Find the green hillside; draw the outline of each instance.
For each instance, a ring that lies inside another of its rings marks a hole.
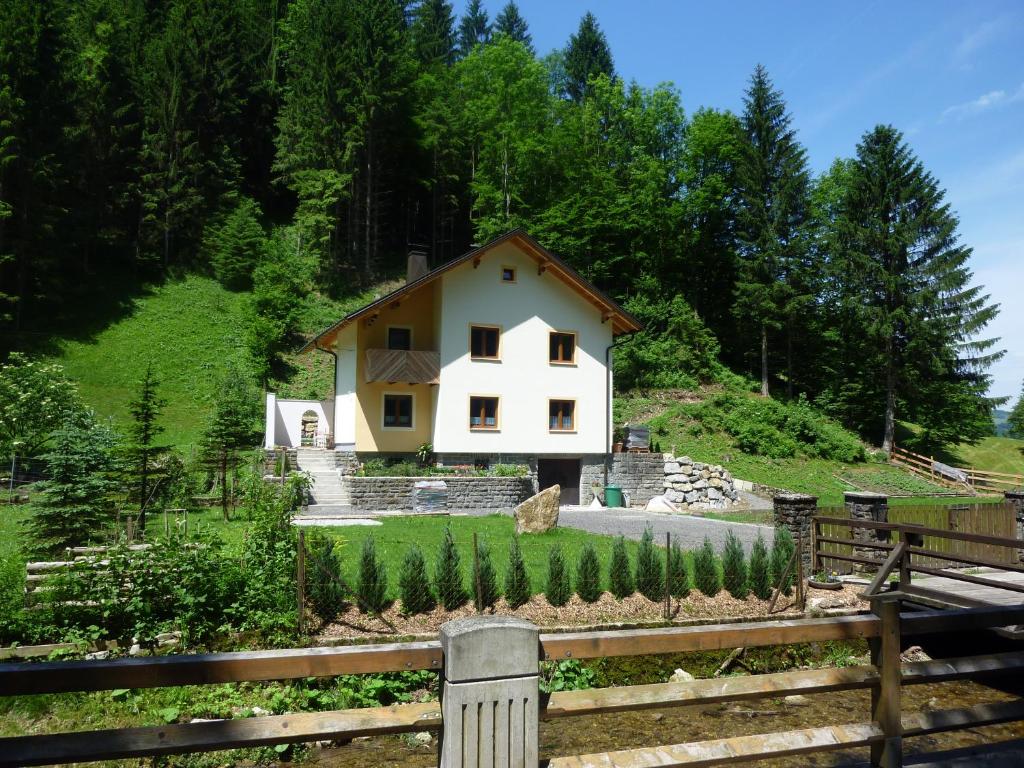
[[[1000,472],[1024,475],[1024,441],[1007,437],[992,436],[983,439],[975,445],[961,444],[950,451],[948,457],[955,465],[993,472]]]

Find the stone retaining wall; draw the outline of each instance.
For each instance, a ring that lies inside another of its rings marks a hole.
[[[803,548],[801,555],[804,565],[804,574],[810,574],[811,564],[810,542],[811,538],[811,521],[817,510],[817,497],[812,495],[796,494],[784,494],[773,497],[774,523],[776,528],[783,527],[788,528],[793,537],[794,542],[798,545],[802,542]]]
[[[350,490],[352,507],[366,511],[408,511],[413,509],[413,492],[416,481],[445,481],[447,488],[447,509],[499,509],[513,507],[535,493],[535,480],[531,477],[452,477],[441,476],[420,477],[365,477],[351,476],[344,479]]]
[[[644,505],[653,497],[663,492],[664,475],[663,470],[664,461],[661,453],[613,453],[610,459],[608,482],[622,488],[630,505]],[[587,506],[593,499],[595,490],[599,493],[603,493],[605,456],[600,453],[581,457],[580,503]]]

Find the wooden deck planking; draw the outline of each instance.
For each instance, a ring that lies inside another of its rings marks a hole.
[[[936,576],[926,576],[912,579],[912,587],[920,587],[945,594],[953,604],[957,603],[957,597],[970,602],[994,605],[1016,605],[1024,603],[1024,594],[998,588],[973,584],[952,578]],[[987,568],[973,569],[975,574],[986,578],[1024,587],[1024,574]]]

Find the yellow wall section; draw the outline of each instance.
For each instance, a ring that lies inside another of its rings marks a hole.
[[[413,349],[421,351],[436,350],[434,313],[435,309],[435,291],[428,288],[420,290],[403,300],[398,307],[384,307],[373,324],[368,326],[365,320],[358,320],[358,351],[356,377],[357,412],[355,422],[356,451],[399,452],[415,452],[420,445],[431,442],[432,426],[432,386],[424,384],[409,385],[404,383],[365,382],[365,350],[386,348],[386,330],[389,325],[409,326],[413,328]],[[384,393],[414,393],[413,430],[385,430],[382,425]]]

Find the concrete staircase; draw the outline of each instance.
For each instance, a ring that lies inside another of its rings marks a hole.
[[[309,473],[311,480],[311,502],[308,506],[309,513],[320,514],[344,511],[351,506],[350,491],[342,481],[340,473],[335,463],[334,452],[325,448],[298,448],[296,461],[300,470]]]

